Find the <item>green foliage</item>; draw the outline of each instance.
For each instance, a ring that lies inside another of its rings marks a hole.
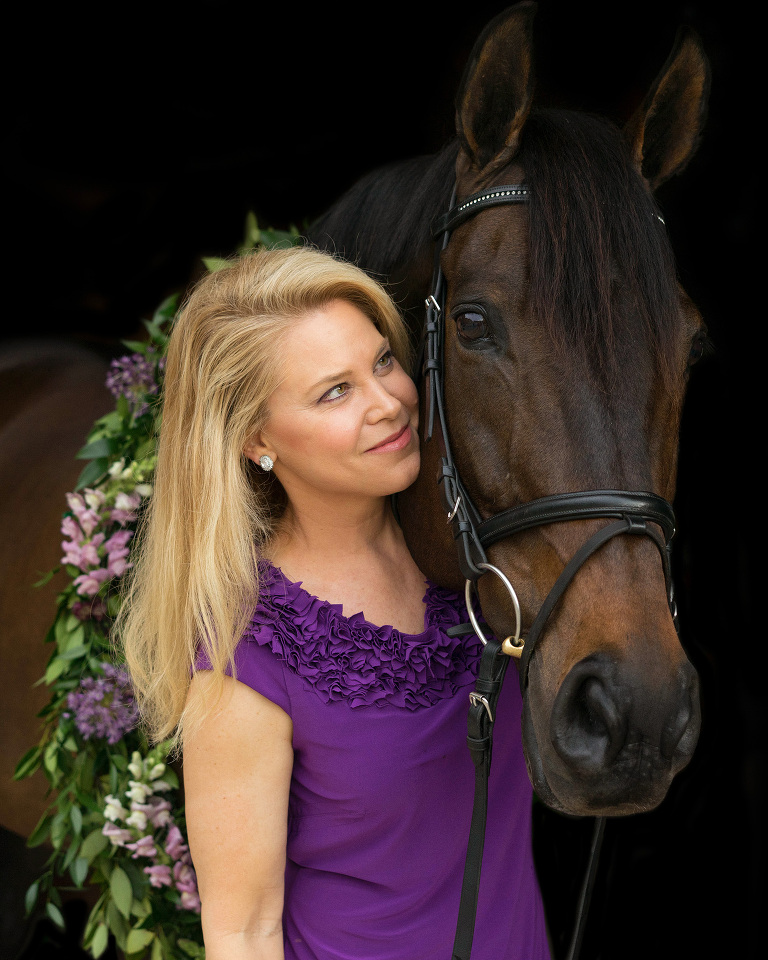
[[[52,851],[44,872],[25,893],[28,914],[40,903],[50,921],[64,928],[58,884],[95,887],[100,893],[86,924],[82,946],[96,959],[106,951],[111,937],[130,960],[201,960],[204,956],[196,883],[187,847],[183,803],[177,774],[167,759],[168,743],[151,747],[135,721],[126,675],[115,660],[109,632],[121,603],[121,578],[130,564],[130,543],[144,505],[151,496],[161,412],[159,400],[168,338],[179,300],[171,296],[144,323],[146,339],[123,344],[132,353],[107,383],[115,396],[115,408],[96,421],[77,457],[85,464],[62,521],[66,549],[62,565],[70,580],[58,596],[56,617],[44,641],[52,646],[42,682],[50,689],[50,700],[40,713],[42,737],[18,762],[14,779],[27,778],[41,768],[48,781],[50,804],[28,839],[28,846],[48,845]],[[250,214],[241,253],[251,248],[297,243],[299,232],[262,229]],[[208,269],[217,269],[227,261],[208,260]],[[38,581],[38,587],[49,582],[55,570]]]

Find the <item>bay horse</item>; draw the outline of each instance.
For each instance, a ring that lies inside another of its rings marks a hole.
[[[486,526],[500,513],[545,505],[543,519],[488,544],[486,559],[498,576],[483,575],[475,582],[484,617],[495,635],[524,643],[554,584],[561,584],[534,649],[527,654],[523,684],[523,739],[528,770],[537,795],[553,810],[579,816],[624,815],[654,809],[694,752],[700,726],[698,679],[679,642],[665,550],[674,528],[671,508],[638,518],[625,514],[626,533],[596,547],[612,511],[551,514],[565,494],[584,504],[605,493],[613,506],[618,495],[668,506],[674,495],[679,424],[689,371],[702,352],[706,334],[699,312],[677,282],[674,259],[653,192],[685,167],[699,144],[708,98],[709,66],[697,35],[681,28],[669,58],[625,128],[582,112],[540,108],[533,103],[532,36],[536,4],[526,0],[502,12],[483,30],[473,49],[456,98],[456,136],[439,154],[398,163],[364,177],[306,233],[310,242],[336,251],[386,282],[408,318],[416,342],[424,333],[424,301],[434,293],[432,274],[442,275],[444,299],[439,307],[445,418],[452,454],[476,527]],[[409,547],[427,578],[462,591],[467,573],[445,519],[454,502],[438,495],[443,447],[424,422],[421,439],[422,469],[415,486],[399,497],[398,510]],[[423,411],[435,403],[433,385],[417,370]],[[524,202],[494,203],[488,198],[511,188],[524,190]],[[571,580],[564,572],[586,542],[593,545]],[[438,268],[430,224],[442,216]]]

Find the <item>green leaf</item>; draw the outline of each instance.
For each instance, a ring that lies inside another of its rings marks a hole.
[[[145,354],[147,349],[147,345],[144,341],[126,340],[121,340],[122,345],[133,352]]]
[[[155,935],[153,931],[139,928],[134,928],[128,934],[125,948],[127,953],[134,953],[144,949],[155,939]]]
[[[78,806],[74,805],[70,808],[69,816],[73,829],[77,835],[81,835],[83,822],[82,813]]]
[[[39,881],[34,881],[27,890],[25,896],[25,907],[26,915],[29,916],[32,912],[37,902],[39,887]]]
[[[78,491],[86,487],[95,486],[98,481],[106,474],[109,466],[109,459],[105,458],[99,458],[88,463],[81,473],[74,489]]]
[[[85,837],[80,849],[80,856],[89,864],[108,846],[109,841],[100,828],[94,830]]]
[[[82,623],[78,623],[74,629],[67,631],[62,631],[60,636],[57,637],[58,646],[60,655],[64,655],[64,653],[72,648],[78,647],[82,647],[85,639],[85,630]]]
[[[28,839],[27,844],[28,847],[34,847],[39,845],[44,842],[49,836],[52,817],[49,813],[45,813],[40,819]]]
[[[44,681],[47,685],[51,685],[68,667],[68,661],[60,657],[56,656],[51,661],[46,669],[44,676]]]
[[[56,905],[50,902],[47,902],[45,910],[46,914],[53,923],[63,931],[65,928],[65,922],[62,913]]]
[[[75,454],[76,459],[83,459],[92,460],[102,458],[109,458],[113,456],[116,451],[116,446],[113,440],[103,437],[99,439],[87,444]]]
[[[156,938],[153,942],[152,946],[151,955],[151,960],[164,960],[163,953],[162,944],[160,940]]]
[[[79,856],[70,864],[69,871],[73,881],[78,888],[81,888],[87,877],[89,866],[88,862],[84,857]]]
[[[89,648],[83,645],[79,645],[67,650],[59,655],[59,659],[66,662],[75,660],[87,655],[89,652]]]
[[[205,958],[205,948],[200,945],[196,942],[185,938],[181,938],[177,940],[177,946],[186,954],[194,960],[201,960],[201,958]]]
[[[57,567],[42,576],[39,580],[33,584],[34,588],[42,587],[49,583],[58,571],[60,569]]]
[[[231,261],[225,258],[213,257],[203,257],[203,262],[208,271],[212,273],[232,265]]]
[[[119,866],[115,866],[110,877],[110,891],[114,902],[121,915],[127,919],[129,918],[133,899],[132,887],[129,878],[123,869]]]
[[[13,775],[13,780],[21,780],[33,774],[40,766],[42,758],[42,750],[40,746],[36,746],[26,752],[17,765]]]
[[[106,925],[102,921],[96,928],[90,943],[90,951],[93,957],[97,958],[101,956],[108,946],[109,932]]]

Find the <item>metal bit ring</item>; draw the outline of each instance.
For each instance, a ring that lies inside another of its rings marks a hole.
[[[506,587],[511,597],[515,612],[516,625],[514,634],[507,637],[502,643],[502,652],[512,657],[519,658],[523,652],[524,642],[520,637],[521,629],[521,613],[518,598],[514,589],[505,574],[496,567],[490,564],[481,562],[476,565],[497,575]],[[469,619],[476,634],[483,644],[487,645],[487,640],[480,627],[472,608],[472,591],[473,581],[467,578],[465,586],[465,600]]]

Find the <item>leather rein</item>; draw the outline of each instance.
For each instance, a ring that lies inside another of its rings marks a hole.
[[[647,536],[654,542],[661,556],[670,610],[677,630],[678,622],[671,571],[671,541],[675,531],[675,514],[669,502],[653,493],[615,490],[593,490],[551,495],[510,508],[483,520],[461,480],[451,449],[444,399],[445,283],[440,260],[454,229],[483,210],[501,205],[528,203],[530,197],[525,183],[493,187],[472,195],[457,205],[452,197],[450,209],[432,223],[432,235],[436,243],[431,292],[426,301],[426,318],[417,373],[427,378],[426,440],[431,440],[436,430],[442,454],[437,483],[457,547],[459,567],[466,581],[465,598],[471,625],[451,629],[451,633],[475,632],[484,645],[476,685],[469,697],[468,743],[475,767],[475,796],[452,960],[469,960],[472,947],[484,843],[494,720],[498,699],[510,657],[518,658],[520,687],[525,695],[531,658],[548,619],[566,589],[584,563],[608,541],[619,535]],[[551,523],[600,518],[613,521],[590,536],[562,571],[525,635],[516,591],[504,573],[488,561],[485,549],[520,532]],[[486,572],[498,576],[508,591],[516,616],[515,631],[501,642],[485,636],[473,610],[472,588]],[[567,960],[578,958],[605,824],[601,816],[596,821],[587,870],[582,887],[575,926]]]

